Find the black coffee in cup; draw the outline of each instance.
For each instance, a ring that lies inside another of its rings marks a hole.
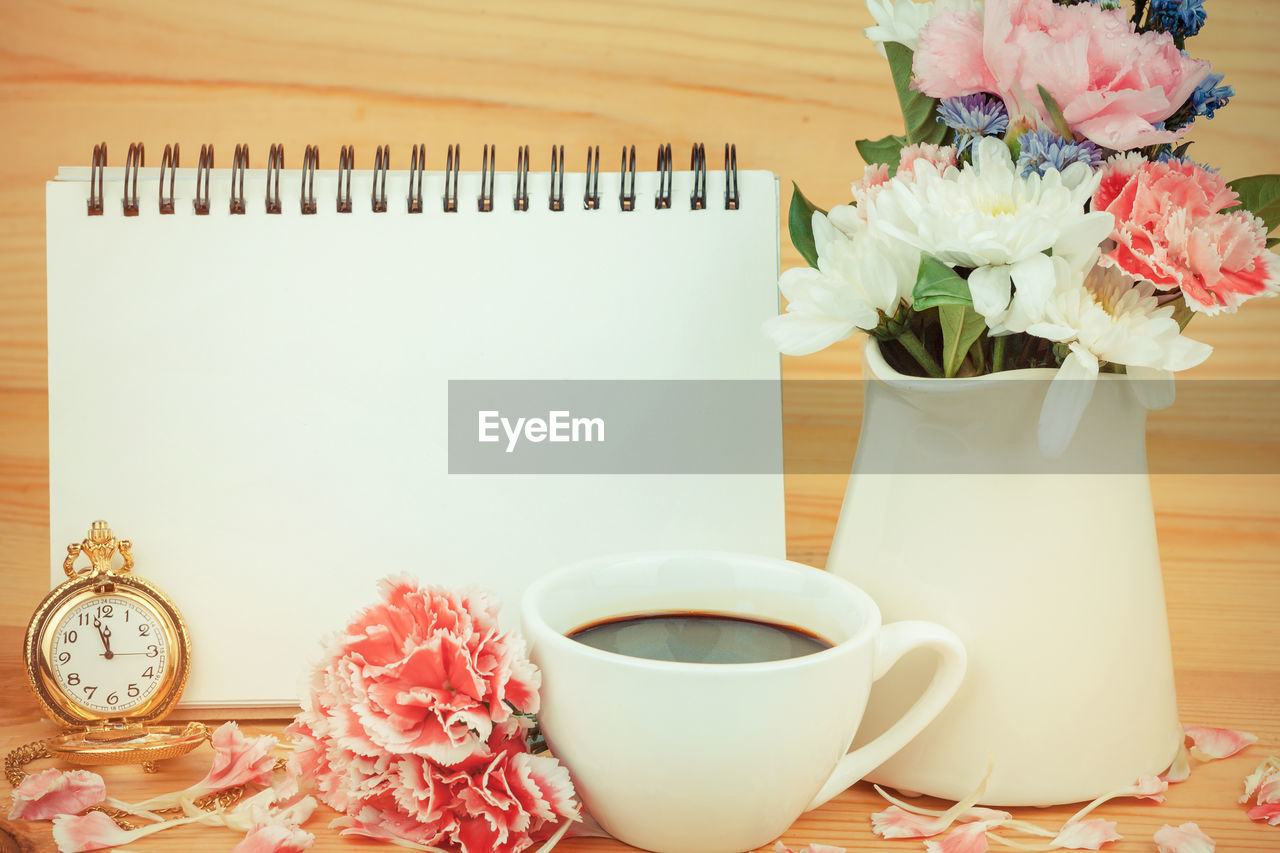
[[[587,624],[569,632],[568,637],[591,647],[633,657],[672,662],[730,664],[776,661],[809,655],[832,647],[832,643],[795,627],[736,615],[700,612],[660,612],[620,617]]]

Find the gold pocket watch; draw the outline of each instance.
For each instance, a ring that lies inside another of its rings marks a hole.
[[[80,765],[139,763],[150,771],[155,761],[184,755],[208,739],[208,728],[198,723],[182,726],[158,725],[182,695],[189,673],[191,644],[184,620],[173,602],[153,584],[134,574],[130,541],[117,539],[104,521],[95,521],[83,542],[70,544],[63,567],[68,579],[45,596],[29,623],[25,640],[25,664],[31,688],[44,710],[67,731],[41,742],[46,755]],[[82,554],[90,564],[77,570],[75,563]]]

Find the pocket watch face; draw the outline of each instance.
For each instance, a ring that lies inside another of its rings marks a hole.
[[[124,714],[148,702],[163,684],[172,653],[167,634],[155,613],[131,597],[107,594],[82,601],[64,614],[55,626],[49,653],[49,663],[54,681],[68,699],[84,709],[105,716]]]

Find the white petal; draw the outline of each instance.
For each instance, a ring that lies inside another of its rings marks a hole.
[[[1059,458],[1074,436],[1082,416],[1093,394],[1099,367],[1097,359],[1081,347],[1073,345],[1071,354],[1066,358],[1049,387],[1043,404],[1039,423],[1038,438],[1041,451],[1048,458]]]
[[[980,266],[971,272],[968,282],[975,309],[986,318],[996,317],[1004,312],[1009,306],[1012,289],[1009,266]]]
[[[1148,410],[1160,410],[1171,406],[1175,399],[1175,386],[1172,372],[1156,369],[1130,365],[1126,370],[1128,376],[1134,381],[1131,385],[1140,404]]]
[[[807,312],[790,312],[771,318],[764,323],[763,329],[782,353],[790,355],[807,355],[825,348],[852,335],[856,328],[852,323],[835,319],[825,315]]]
[[[1058,283],[1058,278],[1054,261],[1046,255],[1038,253],[1012,265],[1009,270],[1015,288],[1010,306],[1010,315],[1004,322],[1007,327],[1016,331],[1044,319],[1047,305]]]

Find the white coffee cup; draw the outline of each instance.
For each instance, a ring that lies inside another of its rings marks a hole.
[[[710,552],[656,552],[592,559],[541,577],[526,590],[522,609],[524,633],[542,675],[540,725],[552,752],[568,767],[584,804],[606,831],[627,844],[663,853],[736,853],[768,843],[784,832],[801,813],[825,803],[898,751],[936,717],[960,686],[967,662],[963,645],[949,630],[929,622],[901,622],[882,627],[879,610],[869,596],[845,580],[809,566],[766,557]],[[785,660],[734,664],[685,663],[650,660],[597,649],[565,636],[582,627],[606,619],[673,611],[729,614],[796,627],[832,642],[832,648]],[[865,708],[871,685],[908,651],[923,647],[937,651],[940,661],[931,684],[912,708],[880,737],[852,752],[847,752]]]

